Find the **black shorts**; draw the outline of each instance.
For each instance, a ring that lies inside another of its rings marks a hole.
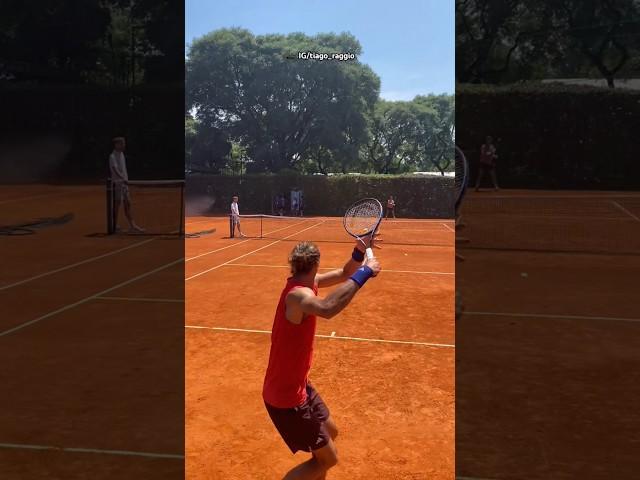
[[[331,437],[326,427],[325,421],[329,418],[330,412],[321,397],[311,385],[307,385],[307,399],[302,405],[292,408],[277,408],[265,403],[269,415],[276,428],[287,445],[294,454],[299,450],[309,452],[319,449],[327,445]]]
[[[127,184],[121,183],[114,183],[114,196],[116,202],[130,202],[130,197],[129,188]]]
[[[495,169],[495,165],[490,164],[480,163],[480,170],[483,172],[491,172]]]

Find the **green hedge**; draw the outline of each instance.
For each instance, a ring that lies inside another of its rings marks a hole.
[[[194,200],[206,195],[211,200],[210,213],[227,213],[233,195],[240,195],[241,213],[272,213],[272,200],[275,195],[282,193],[288,196],[291,189],[298,188],[303,189],[305,215],[322,215],[341,216],[349,205],[361,198],[372,197],[379,199],[384,206],[389,195],[393,195],[396,201],[396,215],[409,218],[453,218],[453,181],[451,177],[372,175],[303,176],[299,175],[247,175],[242,178],[230,176],[195,175],[187,178],[187,206],[190,199]],[[211,193],[207,195],[208,188]]]
[[[56,135],[68,141],[71,149],[64,158],[35,164],[8,165],[0,159],[0,165],[5,173],[4,178],[18,181],[67,179],[74,178],[92,180],[104,179],[107,174],[107,161],[112,148],[111,138],[121,135],[127,136],[127,165],[130,177],[138,179],[171,178],[184,178],[184,91],[181,84],[142,85],[131,89],[78,85],[31,85],[6,83],[0,86],[0,104],[4,113],[0,117],[0,136],[15,142],[33,142],[45,135]]]
[[[640,127],[640,91],[532,83],[500,87],[481,85],[458,85],[456,89],[456,141],[469,157],[472,167],[472,179],[475,179],[479,149],[486,135],[496,138],[499,158],[497,169],[501,186],[516,188],[564,188],[637,189],[640,184],[640,143],[637,138]]]

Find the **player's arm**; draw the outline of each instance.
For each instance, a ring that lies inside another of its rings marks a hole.
[[[124,178],[124,174],[120,171],[113,155],[111,155],[109,160],[111,169],[115,174],[118,179],[126,182],[126,179]]]
[[[351,257],[344,265],[341,269],[337,269],[319,274],[317,274],[315,280],[319,287],[322,288],[333,286],[345,281],[362,265],[365,258],[365,246],[358,242],[357,241]],[[374,248],[380,248],[376,243],[382,241],[379,235],[376,234]],[[369,241],[364,239],[366,245],[369,246]]]
[[[366,260],[366,264],[359,267],[348,279],[343,282],[325,298],[317,297],[310,288],[301,288],[291,291],[287,296],[286,302],[287,306],[287,318],[294,323],[299,323],[302,318],[302,314],[313,315],[328,319],[332,318],[344,309],[350,302],[358,291],[368,279],[377,274],[380,270],[380,265],[376,259]]]

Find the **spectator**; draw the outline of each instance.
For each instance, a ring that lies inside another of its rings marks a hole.
[[[496,160],[498,156],[491,136],[487,136],[484,144],[482,144],[480,151],[480,157],[479,170],[474,190],[479,191],[481,183],[485,173],[489,174],[493,184],[495,191],[499,190],[496,173]]]
[[[390,213],[394,219],[395,217],[396,219],[395,212],[395,201],[392,195],[390,195],[387,201],[386,214],[386,218],[388,218]]]

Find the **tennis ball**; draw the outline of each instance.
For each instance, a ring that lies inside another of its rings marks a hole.
[[[526,272],[522,272],[521,275],[521,277],[526,278],[528,277],[528,274]]]

